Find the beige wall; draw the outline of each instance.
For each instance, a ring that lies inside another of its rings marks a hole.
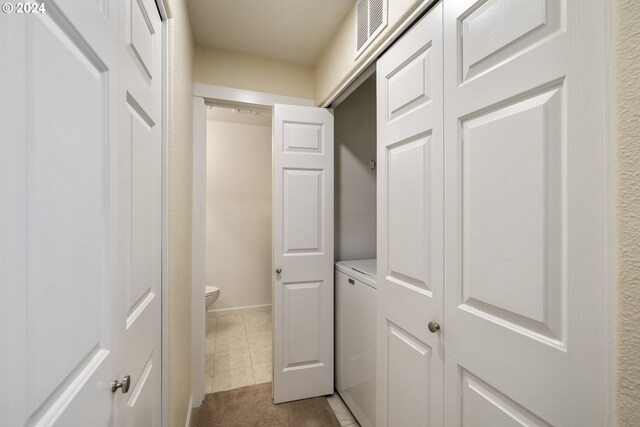
[[[206,268],[207,284],[221,288],[220,297],[211,309],[224,309],[257,305],[271,304],[271,219],[272,215],[271,190],[271,127],[209,120],[207,124],[207,264]]]
[[[334,255],[335,261],[376,258],[376,171],[370,168],[370,161],[376,159],[376,78],[369,78],[334,110],[335,170]]]
[[[193,85],[193,39],[185,0],[171,0],[170,5],[173,18],[169,22],[169,138],[168,229],[168,342],[168,369],[169,375],[168,394],[168,427],[184,427],[191,394],[191,350],[191,258],[192,178],[192,107]]]
[[[194,78],[196,82],[261,92],[310,99],[314,99],[314,86],[313,71],[311,67],[291,63],[258,56],[239,53],[234,53],[200,47],[195,48]]]
[[[356,61],[355,58],[355,23],[355,3],[322,54],[315,68],[315,100],[317,105],[323,105],[340,86],[345,83],[354,71],[368,59],[371,55],[383,42],[422,2],[432,0],[388,0],[388,25],[382,32],[360,56]]]
[[[616,162],[617,196],[617,295],[616,416],[616,425],[621,426],[640,426],[640,420],[640,32],[637,27],[640,22],[640,2],[636,0],[614,0],[613,18],[614,22],[614,82],[615,126],[617,150]]]

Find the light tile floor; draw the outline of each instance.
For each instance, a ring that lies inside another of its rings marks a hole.
[[[272,324],[270,311],[218,317],[208,316],[207,321],[205,379],[205,392],[209,393],[233,389],[250,385],[271,381],[272,371]]]
[[[205,346],[206,355],[205,364],[205,393],[209,393],[233,389],[272,381],[272,326],[271,311],[218,317],[209,314],[207,318],[207,330]],[[342,426],[360,427],[338,394],[327,397],[328,402]]]

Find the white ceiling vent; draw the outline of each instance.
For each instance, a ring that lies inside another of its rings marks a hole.
[[[387,25],[387,4],[388,0],[358,0],[356,3],[356,59],[362,53]]]

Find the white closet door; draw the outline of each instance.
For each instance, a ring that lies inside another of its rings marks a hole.
[[[0,129],[0,193],[3,205],[0,214],[0,315],[2,346],[0,353],[0,404],[1,424],[8,426],[111,426],[117,413],[110,386],[117,361],[117,289],[119,282],[117,275],[117,74],[118,0],[74,1],[43,2],[44,12],[31,14],[2,13],[0,17],[0,70]]]
[[[461,426],[512,426],[516,425],[607,426],[607,362],[610,339],[607,335],[608,242],[607,237],[607,177],[606,90],[607,3],[577,0],[536,0],[486,1],[462,0],[445,2],[445,288],[445,424]]]
[[[442,33],[442,5],[438,4],[390,49],[377,63],[378,183],[378,361],[377,426],[440,426],[443,421],[443,344],[441,331],[431,332],[428,327],[429,322],[443,323],[443,126],[442,117],[443,94]]]
[[[121,280],[123,291],[119,329],[122,345],[115,377],[131,376],[130,391],[124,397],[123,424],[131,426],[160,426],[161,400],[161,169],[162,31],[161,17],[153,0],[121,0],[119,51],[120,58],[119,107],[120,121],[119,156],[119,187]]]
[[[319,108],[283,105],[274,105],[273,216],[274,275],[273,296],[274,344],[274,367],[273,395],[275,403],[283,402],[333,393],[334,362],[333,357],[333,193],[333,116],[331,111]]]

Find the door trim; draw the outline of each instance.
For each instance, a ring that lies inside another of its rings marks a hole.
[[[164,22],[173,17],[170,7],[169,2],[169,0],[155,0],[161,19]]]
[[[204,296],[206,280],[206,161],[207,156],[206,141],[206,107],[204,99],[193,96],[193,124],[192,209],[192,289],[191,314],[192,328],[191,351],[191,394],[193,406],[200,406],[204,398],[205,335],[206,331],[205,305]],[[195,337],[202,337],[196,340]]]
[[[194,83],[194,96],[203,98],[209,101],[216,101],[224,103],[245,104],[273,108],[273,104],[285,104],[305,106],[315,106],[315,101],[311,99],[287,96],[262,92],[252,91],[241,89],[201,83]]]
[[[155,0],[161,19],[162,66],[161,99],[161,121],[160,125],[161,133],[161,228],[161,337],[161,427],[168,427],[168,386],[169,382],[168,361],[169,350],[168,329],[168,223],[168,179],[169,173],[168,151],[169,135],[168,130],[169,108],[168,86],[169,64],[169,49],[167,20],[172,17],[168,0]]]
[[[281,103],[304,106],[315,106],[312,99],[300,98],[201,83],[194,83],[193,110],[193,136],[192,233],[200,233],[203,237],[206,232],[206,148],[207,126],[206,113],[207,103],[215,102],[222,103],[252,105],[272,109],[274,104]],[[206,271],[206,248],[205,239],[192,239],[192,276],[191,353],[191,391],[193,407],[199,407],[204,399],[204,384],[205,358],[204,354],[205,324],[205,308],[204,299]],[[201,278],[198,284],[197,277]]]

